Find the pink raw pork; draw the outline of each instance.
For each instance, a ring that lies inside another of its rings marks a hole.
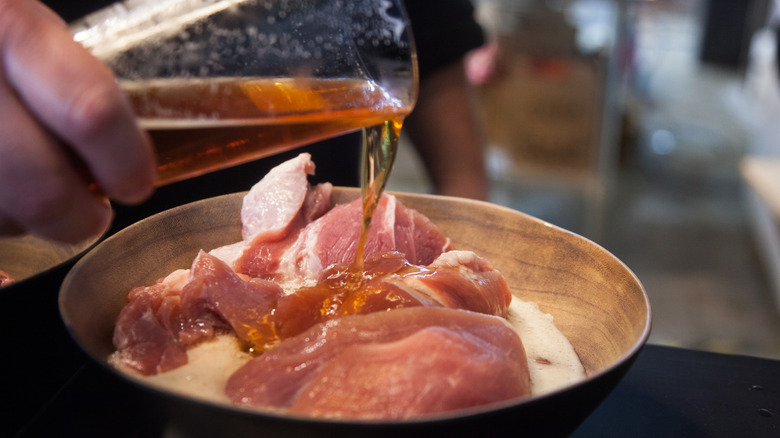
[[[317,280],[325,269],[334,264],[352,263],[356,254],[362,220],[362,202],[358,199],[349,203],[336,206],[298,232],[291,232],[287,238],[277,244],[253,242],[245,249],[244,254],[236,263],[236,270],[247,275],[269,278],[282,283],[291,282],[311,284]],[[452,249],[451,241],[427,218],[415,210],[405,207],[393,196],[385,194],[381,199],[373,217],[365,248],[365,258],[391,251],[404,253],[409,262],[416,265],[428,265],[443,252]]]
[[[232,330],[242,341],[249,342],[254,334],[253,329],[266,327],[260,323],[261,317],[270,313],[283,293],[279,285],[260,279],[247,279],[236,274],[223,262],[215,257],[201,251],[189,271],[179,270],[151,286],[135,288],[129,295],[129,302],[120,313],[114,331],[113,342],[119,353],[119,362],[145,375],[154,374],[171,370],[187,363],[186,347],[213,338],[216,330]]]
[[[324,271],[316,286],[301,289],[280,299],[277,307],[268,319],[274,326],[274,332],[282,339],[297,335],[315,324],[343,316],[393,310],[408,307],[444,307],[473,311],[492,315],[505,316],[512,297],[505,280],[486,260],[469,251],[449,251],[441,255],[428,266],[419,266],[409,263],[401,253],[396,252],[384,253],[366,260],[360,286],[349,285],[350,277],[355,274],[347,264],[334,265]]]
[[[503,318],[465,311],[440,308],[415,307],[330,320],[283,342],[272,351],[250,361],[231,376],[226,386],[226,393],[235,403],[329,418],[401,419],[471,407],[530,395],[530,381],[524,348],[518,335]]]
[[[468,310],[493,315],[506,316],[512,296],[505,279],[487,260],[470,251],[457,251],[453,250],[444,253],[437,257],[425,270],[412,274],[401,275],[394,283],[427,295],[445,307]]]
[[[292,159],[287,161],[272,169],[266,176],[253,186],[243,200],[241,213],[242,223],[242,237],[244,241],[257,240],[263,242],[271,242],[280,240],[286,236],[295,225],[303,226],[325,213],[330,207],[331,184],[325,182],[312,190],[306,176],[314,174],[315,166],[309,154],[303,153]]]
[[[0,287],[13,283],[14,281],[12,277],[4,271],[0,270]]]

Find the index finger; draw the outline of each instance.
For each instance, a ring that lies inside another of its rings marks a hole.
[[[73,40],[64,23],[43,5],[34,1],[0,0],[0,38],[6,78],[21,99],[42,123],[74,150],[76,154],[87,166],[93,177],[107,195],[122,202],[139,202],[151,193],[155,176],[152,148],[149,139],[139,127],[133,113],[112,72],[84,48]]]

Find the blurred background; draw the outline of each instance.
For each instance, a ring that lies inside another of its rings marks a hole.
[[[477,107],[483,124],[491,183],[490,200],[529,214],[589,238],[609,250],[628,265],[642,281],[650,298],[654,320],[650,343],[780,359],[780,105],[776,0],[473,0],[490,42],[470,56],[466,63],[477,92]],[[391,177],[390,190],[429,192],[431,187],[412,148],[405,142]]]

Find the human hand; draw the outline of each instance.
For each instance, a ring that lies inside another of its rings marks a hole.
[[[27,232],[59,240],[74,242],[99,234],[108,228],[111,218],[109,198],[124,203],[138,203],[151,194],[155,175],[151,143],[145,133],[139,128],[132,111],[110,70],[73,40],[64,22],[50,10],[36,0],[0,0],[0,235]],[[90,190],[90,183],[96,184],[101,192]]]

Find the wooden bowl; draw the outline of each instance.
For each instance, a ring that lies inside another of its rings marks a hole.
[[[21,285],[24,281],[57,268],[62,265],[73,261],[98,241],[99,237],[92,238],[75,244],[62,243],[31,235],[20,235],[22,236],[0,237],[0,270],[5,271],[16,281],[10,285]]]
[[[132,286],[149,284],[177,268],[188,268],[199,249],[210,249],[240,240],[240,208],[243,192],[195,202],[152,216],[110,237],[81,259],[67,276],[60,291],[60,313],[75,340],[92,358],[129,385],[136,385],[165,409],[185,435],[262,436],[396,436],[400,433],[436,433],[442,436],[468,436],[482,432],[492,436],[529,432],[534,436],[560,436],[572,432],[616,385],[646,341],[650,330],[650,308],[644,289],[633,273],[614,256],[589,240],[519,212],[484,202],[426,195],[394,194],[406,205],[427,215],[453,242],[457,249],[471,249],[490,260],[505,276],[514,294],[525,300],[537,303],[542,311],[552,314],[559,329],[571,341],[588,375],[584,381],[543,396],[447,414],[418,421],[394,422],[327,421],[256,412],[197,401],[146,387],[114,370],[105,362],[113,349],[111,340],[114,323],[121,308],[126,304],[126,295]],[[359,189],[335,188],[332,201],[339,204],[359,197]]]

